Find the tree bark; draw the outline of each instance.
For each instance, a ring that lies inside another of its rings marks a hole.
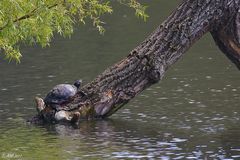
[[[63,120],[73,122],[77,122],[81,119],[104,118],[110,116],[138,94],[146,88],[161,80],[168,68],[173,64],[199,39],[206,33],[210,32],[219,47],[236,66],[240,69],[240,4],[239,0],[184,0],[168,18],[148,37],[138,46],[130,52],[128,56],[108,69],[98,76],[90,83],[81,88],[87,95],[86,97],[79,93],[69,102],[56,109],[50,106],[45,106],[44,103],[40,103],[39,98],[36,99],[38,109],[40,106],[38,117],[49,122]],[[57,118],[62,116],[66,118]]]
[[[232,12],[230,12],[229,20],[225,20],[225,21],[229,22],[218,26],[217,26],[211,30],[211,33],[215,41],[218,46],[227,57],[240,69],[240,10],[238,7],[238,11],[236,13]]]

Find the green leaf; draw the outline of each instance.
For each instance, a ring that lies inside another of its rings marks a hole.
[[[111,14],[113,10],[110,4],[110,0],[40,0],[0,0],[0,48],[1,52],[5,54],[6,59],[10,60],[14,60],[19,63],[22,56],[18,48],[19,43],[24,43],[30,45],[35,44],[39,44],[43,47],[50,45],[51,40],[54,34],[59,34],[62,36],[66,37],[66,36],[70,37],[73,32],[73,25],[76,23],[85,24],[86,19],[92,20],[93,24],[98,30],[102,34],[105,32],[104,23],[101,19],[102,16],[106,14]],[[134,9],[136,16],[142,18],[145,22],[148,17],[145,11],[147,7],[142,5],[136,0],[117,0],[122,4]]]

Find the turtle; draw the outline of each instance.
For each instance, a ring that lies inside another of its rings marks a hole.
[[[65,121],[75,123],[77,122],[80,116],[80,113],[76,111],[77,112],[73,112],[68,110],[63,110],[62,106],[68,102],[70,102],[77,93],[78,93],[83,97],[88,95],[80,89],[82,82],[82,80],[77,80],[73,85],[69,84],[60,84],[54,87],[47,95],[44,99],[43,99],[39,97],[35,97],[36,107],[38,113],[37,118],[42,119],[40,118],[44,118],[44,120],[54,120],[58,122],[59,121]],[[34,122],[34,121],[35,120],[31,121]]]
[[[47,95],[44,99],[44,101],[45,105],[49,105],[50,106],[54,109],[56,109],[60,107],[62,105],[72,100],[72,99],[79,91],[84,97],[85,93],[81,91],[80,92],[81,83],[82,85],[82,80],[77,80],[73,85],[69,84],[60,84],[55,86]]]

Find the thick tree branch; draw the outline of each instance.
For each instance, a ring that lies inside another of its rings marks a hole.
[[[130,100],[146,88],[162,79],[167,69],[173,64],[199,39],[206,33],[210,31],[217,37],[219,36],[219,32],[224,31],[223,26],[229,25],[232,21],[232,17],[237,15],[239,8],[239,0],[184,0],[176,9],[149,37],[138,46],[130,52],[130,54],[124,59],[106,70],[90,83],[83,87],[83,91],[88,95],[83,97],[82,94],[77,94],[72,101],[61,106],[54,110],[50,105],[45,106],[43,101],[37,105],[37,109],[43,107],[44,109],[40,111],[38,117],[48,121],[56,121],[65,120],[75,122],[82,118],[88,119],[91,118],[102,118],[110,116]],[[231,48],[235,55],[239,56],[239,48],[237,41],[232,39],[235,37],[229,36],[230,40],[226,46],[224,42],[225,48]],[[237,33],[239,33],[239,22],[237,24]],[[233,60],[238,66],[240,61]],[[220,36],[220,40],[224,40],[224,37]],[[36,98],[37,102],[42,99]]]
[[[213,30],[211,33],[215,41],[218,46],[227,57],[240,69],[240,11],[239,9],[237,13],[232,15],[230,21],[229,19],[229,23],[226,25]]]

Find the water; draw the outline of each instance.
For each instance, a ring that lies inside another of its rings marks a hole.
[[[23,58],[21,64],[17,65],[1,60],[0,65],[0,159],[22,159],[26,160],[39,159],[70,159],[74,160],[83,159],[160,159],[164,160],[173,159],[240,159],[240,113],[239,102],[240,98],[239,72],[219,50],[215,45],[211,37],[207,35],[191,48],[183,58],[169,70],[163,80],[145,91],[107,120],[89,121],[82,121],[79,126],[50,125],[38,126],[26,124],[25,120],[36,113],[33,100],[35,96],[44,96],[54,85],[66,82],[70,83],[81,77],[86,84],[109,66],[115,63],[124,57],[139,43],[159,25],[176,6],[176,2],[160,0],[148,1],[150,19],[145,23],[135,17],[132,11],[115,4],[115,11],[113,15],[105,17],[107,31],[104,36],[100,36],[95,29],[88,25],[76,30],[71,39],[64,39],[56,36],[50,48],[30,47],[22,46]]]

